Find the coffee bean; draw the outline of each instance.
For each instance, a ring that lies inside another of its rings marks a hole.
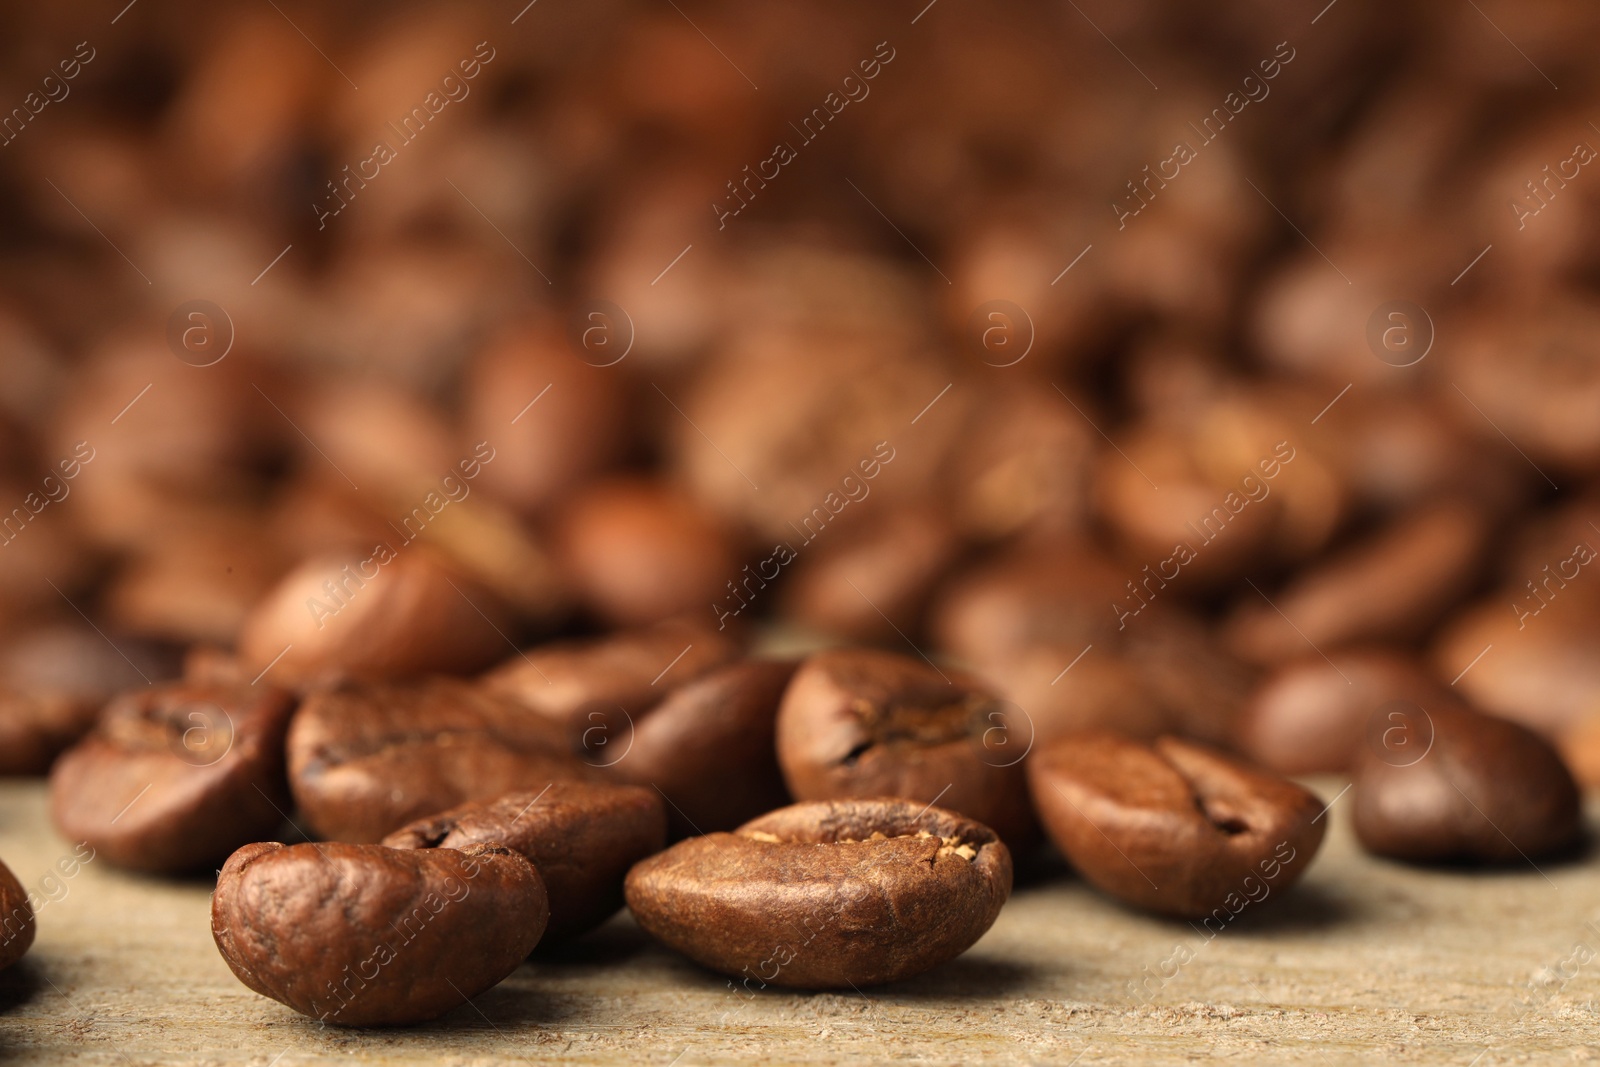
[[[489,801],[472,802],[410,824],[383,839],[384,846],[408,849],[445,848],[461,849],[474,844],[499,843],[516,850],[536,865],[549,896],[549,921],[540,947],[574,938],[600,925],[623,906],[622,882],[631,865],[663,849],[666,841],[666,817],[663,803],[655,790],[634,786],[555,781],[542,790],[507,794]]]
[[[1290,775],[1348,771],[1358,754],[1370,715],[1389,701],[1402,700],[1430,706],[1442,699],[1441,685],[1410,656],[1376,647],[1329,650],[1326,659],[1314,652],[1284,666],[1263,680],[1241,713],[1238,732],[1240,750],[1265,767]]]
[[[498,443],[496,461],[481,470],[484,487],[523,513],[535,514],[545,510],[585,479],[611,463],[627,447],[628,426],[622,381],[604,368],[588,366],[573,353],[557,322],[531,322],[506,328],[466,370],[464,389],[466,416],[472,440],[488,439]],[[548,388],[552,393],[532,409],[524,407]],[[590,336],[598,342],[603,327]]]
[[[1505,588],[1460,611],[1443,628],[1433,647],[1433,660],[1440,677],[1457,680],[1454,688],[1475,708],[1527,725],[1548,737],[1555,737],[1592,714],[1600,687],[1600,658],[1591,654],[1600,638],[1600,576],[1583,573],[1597,565],[1591,562],[1564,589],[1552,582],[1531,592],[1527,586]],[[1593,581],[1595,592],[1584,586]]]
[[[222,868],[212,902],[212,933],[223,958],[245,986],[320,1021],[349,1026],[405,1025],[435,1018],[495,985],[511,973],[539,942],[549,914],[545,888],[537,870],[520,853],[499,844],[475,844],[462,849],[402,850],[373,845],[257,843],[238,849]]]
[[[1039,744],[1075,731],[1103,728],[1148,739],[1170,731],[1225,745],[1234,736],[1234,713],[1249,693],[1253,672],[1220,648],[1201,622],[1192,617],[1146,572],[1136,572],[1077,539],[1047,539],[1030,546],[1007,551],[955,577],[936,602],[931,625],[941,648],[969,663],[1028,714]]]
[[[19,635],[0,652],[0,775],[45,774],[56,757],[91,729],[106,703],[119,691],[169,677],[176,672],[174,658],[165,648],[116,633],[114,648],[102,635],[87,627],[50,626]]]
[[[612,755],[592,749],[590,761],[608,760],[607,769],[623,780],[656,789],[665,797],[670,830],[673,838],[730,829],[751,818],[791,802],[775,754],[777,713],[783,694],[796,669],[795,661],[749,661],[723,665],[675,689],[655,706],[645,711],[633,726],[630,750]],[[609,739],[605,749],[628,742],[624,737]]]
[[[1464,708],[1438,704],[1397,717],[1392,726],[1381,722],[1355,765],[1353,813],[1356,834],[1368,851],[1398,859],[1424,863],[1462,861],[1497,863],[1531,862],[1575,843],[1582,831],[1579,793],[1572,776],[1550,744],[1524,726]],[[1394,741],[1427,746],[1421,751],[1403,751]],[[1395,731],[1419,735],[1415,738],[1395,736]]]
[[[294,719],[287,738],[289,776],[295,801],[309,828],[321,836],[340,841],[375,842],[406,823],[472,800],[487,799],[517,789],[542,787],[553,780],[592,777],[596,773],[570,757],[561,730],[514,702],[457,679],[431,678],[409,683],[350,683],[309,694]]]
[[[800,557],[780,599],[782,614],[825,633],[865,642],[896,639],[896,629],[914,629],[933,585],[961,548],[956,533],[938,508],[906,507],[876,513],[850,524]]]
[[[1115,898],[1154,912],[1198,919],[1222,909],[1236,915],[1241,901],[1257,901],[1288,887],[1302,875],[1321,842],[1326,826],[1317,797],[1291,782],[1247,766],[1206,747],[1165,736],[1148,745],[1110,733],[1088,732],[1060,740],[1029,758],[1029,780],[1037,810],[1049,837],[1088,881]]]
[[[703,965],[733,977],[749,992],[769,984],[793,988],[848,988],[901,980],[950,960],[974,944],[993,923],[1012,888],[1012,862],[1007,848],[989,828],[945,810],[897,798],[801,803],[772,812],[735,830],[687,840],[635,866],[625,884],[628,905],[644,930]]]
[[[34,939],[36,930],[35,917],[25,890],[5,864],[0,861],[0,972],[9,967],[27,952]]]
[[[367,552],[323,557],[304,563],[282,579],[243,623],[238,650],[247,670],[269,673],[278,684],[299,685],[343,676],[376,677],[432,673],[464,673],[483,667],[504,649],[504,611],[494,598],[422,546],[384,543]]]
[[[275,833],[289,808],[284,768],[284,737],[295,702],[288,693],[268,686],[174,683],[127,692],[108,705],[94,731],[59,759],[50,777],[52,819],[67,840],[86,841],[115,865],[146,871],[185,872],[213,867],[242,844]]]
[[[968,675],[953,669],[943,671],[922,660],[868,649],[839,649],[819,653],[802,662],[782,700],[777,723],[777,755],[791,793],[800,800],[818,800],[895,796],[943,806],[989,825],[1017,849],[1037,834],[1020,766],[1020,754],[988,747],[1011,739],[990,733],[1006,710],[1000,699]]]
[[[592,639],[557,642],[529,649],[488,672],[483,679],[486,690],[517,701],[538,717],[556,725],[574,754],[587,755],[600,735],[610,740],[627,736],[629,721],[663,698],[673,688],[689,681],[736,655],[737,647],[727,636],[706,626],[675,621]],[[599,756],[594,762],[604,762],[609,756]]]
[[[741,576],[727,536],[712,515],[692,497],[676,489],[638,479],[616,479],[592,485],[575,494],[564,506],[557,540],[564,570],[584,603],[601,618],[615,625],[640,625],[690,611],[707,611],[710,604],[723,596],[725,583]]]
[[[1364,640],[1409,640],[1422,635],[1473,581],[1489,539],[1489,525],[1482,511],[1460,502],[1445,502],[1409,513],[1342,553],[1302,569],[1283,591],[1273,595],[1269,604],[1256,590],[1248,590],[1227,626],[1228,644],[1239,657],[1261,664],[1278,663],[1307,649]]]

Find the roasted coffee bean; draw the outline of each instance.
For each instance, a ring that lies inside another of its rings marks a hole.
[[[26,953],[34,940],[36,929],[34,913],[26,892],[6,865],[0,861],[0,972],[12,965]]]
[[[1520,863],[1533,861],[1572,845],[1582,833],[1580,798],[1574,779],[1552,746],[1524,726],[1464,708],[1439,705],[1401,709],[1374,723],[1354,771],[1353,819],[1357,836],[1368,850],[1384,856],[1420,863],[1452,862]]]
[[[867,649],[839,649],[819,653],[802,662],[782,700],[777,723],[777,755],[791,793],[800,800],[819,800],[895,796],[943,806],[989,825],[1017,849],[1030,842],[1037,830],[1027,800],[1022,767],[1026,728],[1015,712],[973,678],[953,669],[945,671],[918,659]]]
[[[320,1021],[349,1026],[400,1025],[432,1020],[506,978],[538,944],[549,914],[545,888],[537,870],[522,855],[504,845],[474,844],[462,849],[399,850],[374,845],[257,843],[238,849],[222,868],[212,902],[212,934],[224,959],[245,986]]]
[[[624,780],[658,790],[666,798],[669,824],[673,838],[728,829],[791,801],[775,756],[777,713],[783,694],[798,665],[794,662],[753,660],[723,665],[677,688],[632,724],[631,736],[609,736],[603,748],[590,744],[588,758]]]
[[[1078,540],[1050,540],[1008,551],[954,578],[936,602],[931,624],[940,647],[970,664],[1027,714],[1036,746],[1071,732],[1100,728],[1149,739],[1168,731],[1226,745],[1234,735],[1234,714],[1250,691],[1253,672],[1219,647],[1203,625],[1175,604],[1149,568],[1137,573]]]
[[[1600,788],[1600,716],[1590,716],[1568,730],[1560,737],[1558,746],[1561,757],[1580,786],[1585,790]]]
[[[538,789],[554,780],[592,777],[597,773],[569,756],[561,730],[514,702],[457,679],[433,678],[407,683],[349,683],[310,694],[294,718],[287,739],[289,776],[295,801],[309,827],[319,835],[339,841],[374,842],[411,821],[472,800],[487,799],[520,788]]]
[[[537,867],[548,894],[550,919],[540,946],[547,946],[574,938],[602,924],[623,905],[622,881],[632,865],[665,847],[667,826],[663,802],[653,789],[634,786],[555,781],[542,790],[507,794],[489,801],[469,803],[410,824],[383,839],[383,845],[402,849],[464,848],[470,845],[500,843],[526,856]]]
[[[1531,727],[1547,737],[1558,736],[1593,713],[1600,688],[1600,658],[1592,654],[1600,637],[1600,576],[1583,573],[1596,565],[1591,562],[1563,587],[1558,580],[1504,589],[1461,611],[1443,629],[1433,648],[1433,662],[1441,677],[1457,680],[1454,687],[1475,708]]]
[[[801,803],[772,812],[735,830],[687,840],[633,867],[626,884],[627,903],[640,925],[655,937],[703,965],[733,977],[751,991],[767,985],[796,988],[848,988],[891,982],[925,971],[960,955],[989,929],[1009,895],[1012,882],[1011,853],[989,828],[949,811],[900,798]]]
[[[324,557],[306,562],[284,577],[243,623],[238,650],[247,670],[268,673],[278,684],[299,685],[345,676],[370,677],[470,672],[486,665],[505,648],[503,611],[494,598],[421,545],[381,543],[370,552]]]
[[[1459,502],[1444,502],[1407,515],[1345,552],[1304,569],[1268,603],[1256,590],[1249,590],[1227,626],[1229,647],[1240,657],[1261,664],[1279,663],[1312,648],[1365,640],[1412,640],[1426,630],[1472,583],[1488,542],[1489,525],[1479,509]]]
[[[680,490],[638,479],[621,479],[596,484],[576,494],[563,509],[557,541],[565,572],[585,604],[601,618],[615,625],[643,625],[693,610],[701,611],[724,595],[724,584],[740,575],[726,534],[705,507]]]
[[[865,642],[896,639],[896,630],[914,629],[933,585],[955,557],[961,546],[955,531],[937,508],[908,507],[880,513],[851,524],[800,558],[780,600],[782,614],[825,633]]]
[[[151,644],[117,635],[115,648],[93,629],[52,625],[17,637],[0,654],[0,775],[44,774],[58,754],[89,732],[106,703],[120,691],[172,676],[176,666],[171,655]]]
[[[1327,824],[1319,818],[1323,806],[1313,794],[1282,778],[1251,768],[1206,747],[1165,736],[1148,745],[1110,733],[1088,732],[1060,740],[1029,758],[1029,780],[1037,810],[1049,837],[1088,881],[1115,898],[1148,910],[1188,918],[1216,916],[1224,922],[1249,902],[1259,902],[1299,880],[1320,844]]]
[[[147,871],[182,872],[212,868],[242,844],[275,833],[289,809],[284,766],[284,738],[295,703],[287,692],[268,686],[174,683],[126,693],[109,704],[94,731],[57,761],[50,778],[52,819],[67,840],[86,841],[112,864]]]
[[[1375,647],[1330,650],[1326,657],[1313,653],[1287,665],[1266,678],[1251,697],[1239,718],[1239,749],[1266,768],[1290,775],[1348,771],[1358,754],[1370,716],[1390,701],[1409,701],[1429,706],[1443,699],[1442,686],[1409,656]]]
[[[676,688],[735,656],[738,648],[727,636],[706,626],[675,621],[587,640],[556,642],[526,650],[483,676],[484,688],[519,702],[535,715],[558,726],[574,753],[588,753],[601,737],[612,738],[626,736],[628,719],[641,713]]]

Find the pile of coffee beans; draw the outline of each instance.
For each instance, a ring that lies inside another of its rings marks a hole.
[[[136,5],[109,20],[36,4],[0,45],[0,775],[47,776],[55,829],[112,865],[165,877],[218,872],[211,929],[243,984],[319,1020],[353,1026],[416,1023],[457,1007],[555,946],[581,956],[589,933],[626,907],[642,931],[741,988],[846,989],[898,981],[946,963],[983,937],[1020,880],[1075,875],[1127,908],[1193,920],[1267,907],[1305,875],[1336,818],[1374,855],[1468,876],[1572,855],[1584,834],[1580,793],[1600,780],[1600,339],[1600,193],[1590,6],[1262,5],[1203,11],[1165,0],[1085,11],[1038,3],[861,5],[804,14],[734,2],[390,5]],[[0,969],[27,952],[36,928],[27,892],[0,864]],[[1347,802],[1289,780],[1322,773],[1352,779]]]

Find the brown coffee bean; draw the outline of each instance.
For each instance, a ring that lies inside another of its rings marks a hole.
[[[599,738],[623,737],[627,729],[625,716],[637,716],[678,686],[733,658],[738,647],[725,635],[706,626],[674,621],[594,639],[557,642],[533,648],[509,659],[485,675],[482,682],[488,691],[508,697],[559,727],[574,752],[583,753]]]
[[[1320,844],[1327,824],[1320,817],[1323,806],[1313,794],[1282,778],[1249,767],[1208,748],[1166,736],[1149,745],[1110,733],[1085,733],[1060,740],[1029,758],[1029,781],[1040,818],[1051,839],[1088,881],[1115,898],[1151,911],[1189,918],[1234,916],[1246,902],[1258,902],[1298,881]]]
[[[655,790],[634,786],[555,781],[542,790],[507,794],[489,801],[469,803],[412,823],[383,839],[383,844],[397,849],[462,848],[475,844],[498,843],[516,850],[536,865],[549,896],[549,921],[540,947],[572,939],[602,924],[623,905],[622,882],[631,865],[665,848],[667,821],[663,803]]]
[[[10,967],[27,952],[34,939],[36,931],[35,916],[25,890],[5,864],[0,861],[0,972]]]
[[[1503,589],[1459,612],[1443,629],[1433,647],[1433,664],[1441,677],[1455,680],[1454,688],[1475,708],[1528,726],[1553,738],[1590,715],[1600,691],[1600,658],[1592,654],[1600,635],[1600,574],[1586,574],[1597,562],[1586,564],[1564,588],[1557,582]],[[1555,561],[1564,564],[1570,555]]]
[[[657,704],[643,712],[632,725],[631,747],[623,749],[630,736],[610,734],[603,749],[590,744],[588,762],[597,763],[623,780],[658,790],[665,799],[673,838],[733,828],[748,819],[791,802],[775,754],[777,712],[797,662],[749,660],[720,666],[678,687]]]
[[[704,610],[724,595],[724,584],[740,576],[728,539],[718,522],[693,497],[667,486],[635,478],[598,483],[576,494],[563,510],[557,541],[566,573],[586,605],[604,620],[616,625],[641,625],[692,610]]]
[[[1358,754],[1370,716],[1390,701],[1409,701],[1429,707],[1443,699],[1442,685],[1409,656],[1379,647],[1330,650],[1326,659],[1314,652],[1281,668],[1261,682],[1240,716],[1238,737],[1240,750],[1263,766],[1283,774],[1294,775],[1348,771]]]
[[[1582,789],[1586,790],[1600,788],[1600,716],[1592,715],[1561,734],[1558,747],[1562,759]]]
[[[620,378],[613,368],[586,365],[556,322],[529,322],[506,330],[469,366],[464,391],[471,438],[496,441],[498,456],[482,473],[485,488],[522,512],[532,514],[543,511],[580,483],[615,460],[628,444],[627,425]],[[596,363],[623,356],[625,340],[613,336],[614,351],[595,358]],[[591,338],[603,352],[606,326],[584,321],[583,328],[597,327]],[[523,409],[548,387],[552,393],[538,407]]]
[[[58,760],[50,778],[52,818],[58,831],[69,840],[86,841],[115,865],[156,872],[183,872],[213,867],[243,843],[275,833],[289,808],[284,768],[284,737],[295,702],[288,693],[268,686],[173,683],[128,692],[108,705],[95,730]]]
[[[1036,746],[1072,732],[1103,728],[1148,739],[1170,731],[1216,744],[1229,744],[1234,734],[1234,713],[1249,693],[1253,672],[1222,650],[1200,622],[1180,610],[1149,571],[1134,572],[1079,541],[1049,541],[1009,551],[956,577],[936,603],[931,624],[941,647],[968,662],[1027,713]]]
[[[300,685],[347,675],[360,677],[469,672],[483,667],[505,648],[504,612],[495,599],[422,546],[383,543],[368,552],[324,557],[304,563],[282,579],[243,623],[238,652],[247,669],[270,673],[279,684]]]
[[[1461,707],[1437,705],[1407,709],[1375,723],[1355,767],[1353,817],[1357,837],[1368,850],[1392,858],[1423,863],[1470,861],[1493,863],[1528,863],[1572,845],[1582,833],[1579,789],[1551,744],[1524,726]]]
[[[878,512],[849,525],[800,556],[779,600],[781,614],[824,633],[859,641],[892,640],[897,630],[915,629],[932,586],[956,556],[961,544],[940,510],[922,505]]]
[[[475,844],[462,849],[402,850],[373,845],[257,843],[238,849],[222,868],[212,902],[212,933],[223,958],[245,986],[320,1021],[349,1026],[400,1025],[430,1020],[469,1000],[509,976],[538,943],[548,919],[546,892],[538,871],[520,853],[499,844]]]
[[[293,719],[287,741],[289,777],[295,801],[310,830],[331,840],[374,843],[406,823],[462,804],[529,787],[536,791],[553,780],[592,778],[598,773],[569,756],[562,731],[518,704],[459,679],[431,678],[405,683],[350,683],[310,693]]]
[[[839,649],[819,653],[802,662],[782,700],[777,723],[777,756],[790,792],[802,801],[895,796],[943,806],[991,826],[1017,849],[1037,834],[1020,767],[1026,746],[1026,726],[1015,712],[973,678],[952,668],[944,671],[919,659],[868,649]]]
[[[1489,525],[1480,509],[1460,502],[1443,502],[1408,514],[1340,554],[1300,571],[1269,603],[1255,590],[1248,591],[1227,625],[1228,646],[1243,659],[1262,664],[1279,663],[1308,649],[1362,640],[1413,639],[1429,628],[1472,582],[1488,543]]]
[[[1011,853],[989,828],[949,811],[901,799],[868,799],[797,804],[771,813],[734,831],[686,840],[634,867],[625,884],[628,906],[647,932],[703,965],[738,979],[751,992],[768,984],[792,988],[841,988],[893,982],[935,967],[964,952],[989,929],[1009,895],[1012,882]]]
[[[0,653],[0,775],[44,774],[59,753],[84,736],[93,726],[105,704],[118,692],[175,674],[174,658],[168,649],[115,633],[112,644],[92,629],[61,625],[44,627],[21,634]]]

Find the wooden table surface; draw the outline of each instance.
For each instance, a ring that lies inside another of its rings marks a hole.
[[[1374,860],[1357,849],[1345,817],[1348,797],[1332,807],[1329,840],[1299,887],[1249,907],[1213,938],[1190,926],[1128,912],[1061,873],[1022,884],[987,937],[951,965],[893,988],[843,993],[735,992],[720,978],[649,942],[624,914],[555,961],[524,965],[504,983],[430,1026],[374,1032],[324,1027],[244,988],[222,962],[208,931],[210,881],[169,882],[124,874],[97,860],[50,886],[31,954],[0,977],[0,1063],[297,1065],[323,1063],[631,1062],[681,1067],[710,1063],[1184,1063],[1227,1061],[1324,1064],[1384,1062],[1477,1065],[1600,1059],[1600,855],[1488,873],[1418,870]],[[49,829],[42,782],[0,782],[0,855],[27,887],[37,888],[72,847]],[[1331,800],[1344,786],[1330,778],[1311,785]]]

